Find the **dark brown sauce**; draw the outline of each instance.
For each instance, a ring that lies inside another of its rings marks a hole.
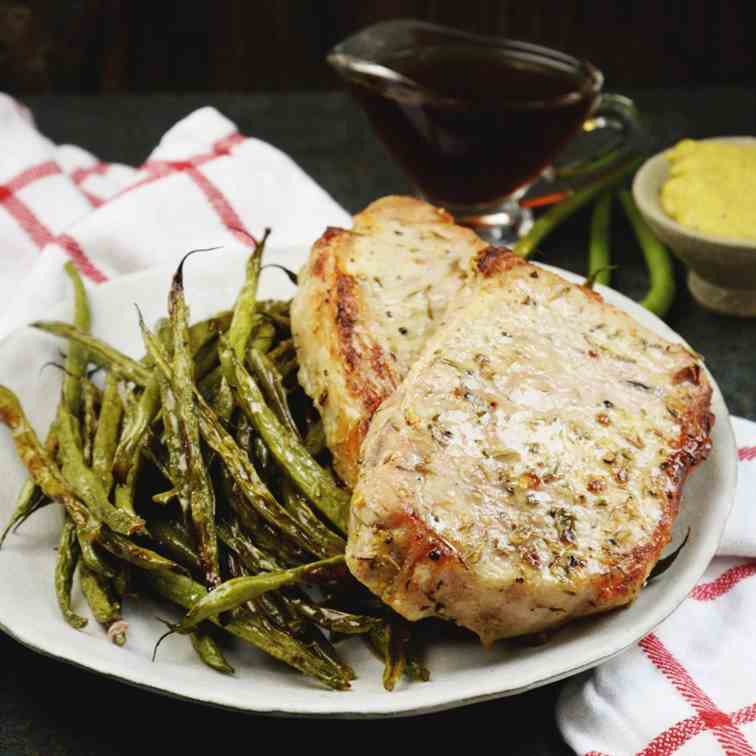
[[[366,81],[354,82],[351,87],[380,137],[415,184],[430,200],[447,205],[487,205],[505,197],[538,176],[581,125],[594,103],[596,94],[579,74],[550,63],[525,59],[495,48],[473,48],[465,46],[447,46],[415,50],[410,54],[379,61],[419,83],[424,89],[413,93],[393,83]]]

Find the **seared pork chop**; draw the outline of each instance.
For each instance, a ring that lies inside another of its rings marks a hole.
[[[400,384],[430,334],[441,321],[449,302],[453,300],[465,283],[471,258],[486,245],[471,231],[455,225],[447,212],[410,197],[387,197],[375,202],[354,218],[352,231],[330,227],[312,248],[308,263],[301,273],[298,291],[291,306],[292,330],[300,364],[299,379],[306,392],[315,401],[323,418],[326,438],[340,476],[352,486],[357,476],[359,451],[372,416],[379,405]]]
[[[444,323],[430,338],[402,384],[375,414],[362,449],[362,463],[353,499],[346,561],[353,574],[403,616],[411,620],[434,616],[449,619],[476,632],[486,644],[500,638],[546,630],[577,616],[603,611],[633,601],[668,540],[688,471],[706,456],[710,447],[710,386],[696,357],[684,347],[664,340],[591,291],[526,262],[504,250],[489,248],[476,257],[477,277],[447,312]]]

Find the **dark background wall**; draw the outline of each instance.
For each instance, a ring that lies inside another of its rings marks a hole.
[[[351,32],[376,20],[402,16],[426,19],[474,31],[499,34],[547,44],[589,59],[605,71],[609,85],[652,86],[730,82],[756,82],[756,2],[752,0],[679,0],[675,2],[618,0],[231,0],[77,0],[0,0],[0,89],[16,93],[40,92],[271,91],[333,88],[338,84],[323,62],[324,51]]]

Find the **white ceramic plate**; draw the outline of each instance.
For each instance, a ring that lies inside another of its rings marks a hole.
[[[151,661],[152,646],[163,629],[154,617],[166,615],[166,607],[131,601],[124,608],[130,627],[127,646],[119,649],[107,641],[94,620],[82,632],[71,629],[60,618],[53,593],[52,578],[60,514],[51,506],[38,513],[15,535],[10,536],[0,554],[0,628],[33,649],[132,684],[192,700],[249,711],[306,716],[378,717],[417,714],[518,693],[597,665],[641,638],[674,610],[695,585],[713,555],[733,501],[735,485],[735,446],[726,408],[715,385],[712,409],[717,417],[712,455],[687,483],[677,534],[691,527],[690,541],[666,576],[645,589],[632,607],[570,626],[544,646],[518,649],[501,642],[488,652],[473,642],[446,641],[431,648],[428,661],[434,678],[429,683],[403,683],[391,694],[381,687],[381,667],[360,641],[348,641],[340,647],[345,658],[359,675],[352,692],[332,693],[250,648],[234,647],[229,656],[238,673],[232,677],[217,674],[197,662],[186,638],[172,637],[163,642],[156,664]],[[163,314],[172,270],[158,269],[125,277],[92,290],[94,332],[134,357],[142,354],[134,303],[138,303],[149,323]],[[58,359],[59,341],[26,327],[0,343],[0,381],[18,393],[37,431],[46,431],[57,403],[60,377],[55,369],[39,370],[45,362]],[[196,320],[232,304],[243,274],[243,255],[224,252],[192,257],[185,270],[186,292]],[[0,519],[6,522],[25,473],[16,459],[8,433],[0,428]],[[631,301],[610,289],[601,289],[605,297],[666,338],[680,340],[667,326]],[[291,288],[278,271],[265,271],[261,291],[265,297],[290,296]],[[272,249],[268,258],[297,269],[304,259],[305,249]],[[69,304],[48,315],[65,320],[71,317]],[[81,596],[75,595],[77,610],[86,613]]]

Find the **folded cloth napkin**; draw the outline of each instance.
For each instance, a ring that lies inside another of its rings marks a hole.
[[[349,226],[351,218],[286,155],[260,140],[242,137],[231,122],[210,107],[194,112],[168,131],[141,169],[101,162],[80,147],[54,145],[37,131],[30,112],[10,97],[0,95],[0,230],[0,338],[19,325],[41,317],[68,292],[61,264],[71,258],[91,285],[154,265],[175,262],[188,250],[207,246],[249,244],[248,233],[256,237],[267,225],[275,229],[274,241],[281,245],[309,245],[327,225]],[[680,609],[640,643],[590,674],[574,679],[565,689],[558,706],[558,721],[568,743],[580,754],[756,754],[756,697],[749,686],[756,656],[747,640],[756,630],[756,579],[756,560],[734,558],[756,556],[756,507],[751,506],[751,492],[756,489],[756,424],[734,418],[740,461],[738,499],[719,552],[703,579]]]
[[[739,459],[736,501],[717,555],[686,601],[664,622],[636,645],[589,673],[574,678],[563,689],[557,707],[557,722],[565,739],[576,752],[588,756],[665,755],[756,754],[756,558],[756,508],[752,497],[756,486],[756,423],[733,417]]]
[[[89,283],[95,284],[152,266],[176,262],[188,250],[205,247],[247,245],[268,226],[274,230],[271,246],[311,245],[327,225],[350,226],[351,218],[285,154],[265,142],[239,134],[234,124],[210,107],[192,113],[169,130],[140,169],[103,163],[79,147],[55,145],[37,131],[30,112],[13,99],[0,93],[0,239],[0,338],[17,326],[39,318],[66,295],[66,279],[62,272],[63,261],[71,258]]]

